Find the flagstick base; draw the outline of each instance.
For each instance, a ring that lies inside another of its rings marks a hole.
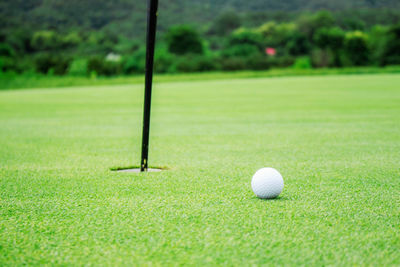
[[[141,169],[139,168],[134,168],[132,169],[125,169],[117,170],[117,172],[121,172],[134,173],[141,173]],[[149,168],[143,173],[148,172],[159,172],[163,171],[162,169],[150,168]]]

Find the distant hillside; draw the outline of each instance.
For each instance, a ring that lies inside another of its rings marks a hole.
[[[25,27],[31,29],[55,29],[60,31],[77,30],[94,30],[103,29],[124,34],[128,36],[142,35],[144,31],[147,0],[70,0],[66,1],[58,0],[0,0],[0,21],[3,33],[9,32],[18,27]],[[163,30],[174,24],[191,23],[195,24],[208,22],[226,10],[236,11],[240,13],[253,12],[299,11],[324,9],[337,10],[343,10],[365,8],[383,8],[400,9],[400,0],[286,0],[282,1],[268,0],[160,0],[160,18],[159,29]]]

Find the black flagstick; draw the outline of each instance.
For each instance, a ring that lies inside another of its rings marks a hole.
[[[152,83],[153,73],[154,57],[154,53],[156,33],[157,18],[158,0],[148,0],[148,11],[147,40],[146,63],[145,85],[144,108],[143,124],[142,145],[141,165],[140,169],[142,173],[148,170],[148,156],[149,142],[150,120],[151,105]]]

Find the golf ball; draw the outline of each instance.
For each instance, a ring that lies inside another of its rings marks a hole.
[[[256,196],[263,199],[269,199],[276,198],[282,192],[284,185],[283,177],[276,169],[272,168],[262,168],[255,173],[252,179],[251,184],[252,189]]]

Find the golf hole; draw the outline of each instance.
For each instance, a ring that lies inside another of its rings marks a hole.
[[[111,168],[111,171],[117,172],[134,173],[141,173],[141,171],[140,167],[136,166],[132,166],[134,167],[121,167]],[[169,169],[165,167],[149,167],[146,172],[143,173],[150,172],[161,172]]]

